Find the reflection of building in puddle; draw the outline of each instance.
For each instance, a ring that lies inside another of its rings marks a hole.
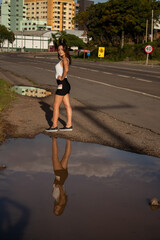
[[[55,174],[55,178],[53,186],[53,196],[55,200],[54,205],[54,212],[56,216],[58,216],[62,214],[66,206],[68,198],[64,188],[64,183],[68,176],[68,172],[67,168],[68,164],[68,160],[71,153],[71,142],[68,138],[66,141],[66,145],[64,154],[60,162],[58,155],[58,147],[57,140],[54,136],[52,139],[52,157],[53,169]]]

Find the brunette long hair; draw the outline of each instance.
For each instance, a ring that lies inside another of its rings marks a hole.
[[[63,46],[63,51],[65,52],[65,56],[68,58],[70,66],[71,64],[71,57],[69,51],[69,50],[66,44],[61,43],[57,46],[60,47],[58,46]],[[58,52],[58,58],[61,59],[61,57]]]

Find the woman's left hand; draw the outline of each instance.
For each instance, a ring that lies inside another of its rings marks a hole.
[[[58,80],[62,80],[62,78],[59,74],[58,79]]]

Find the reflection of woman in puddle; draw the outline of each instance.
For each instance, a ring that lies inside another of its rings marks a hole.
[[[56,216],[58,216],[62,214],[64,210],[67,203],[67,196],[64,190],[64,183],[68,176],[68,172],[67,167],[68,163],[68,159],[71,153],[71,144],[70,140],[67,139],[66,141],[66,145],[65,152],[63,156],[61,161],[59,161],[58,154],[58,149],[57,140],[54,136],[52,139],[52,157],[53,167],[55,174],[55,178],[53,186],[53,196],[55,199],[54,208],[54,212]]]

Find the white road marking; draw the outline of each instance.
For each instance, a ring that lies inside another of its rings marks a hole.
[[[34,67],[34,68],[47,71],[51,72],[55,72],[55,70],[53,70],[42,68],[38,67]]]
[[[107,72],[102,72],[102,73],[110,75],[113,75],[113,73]]]
[[[69,75],[69,76],[80,79],[91,82],[98,84],[103,85],[114,88],[130,92],[135,93],[146,96],[158,99],[160,99],[160,97],[155,95],[150,94],[143,92],[141,92],[139,91],[126,88],[120,87],[113,85],[102,82],[100,82],[93,80],[89,79],[76,76],[72,75]]]
[[[78,68],[85,70],[89,70],[87,68],[79,67]]]
[[[127,68],[122,66],[122,67],[107,65],[102,63],[101,66],[99,63],[98,66],[100,66],[107,67],[120,69],[123,70],[123,69],[132,71],[136,71],[137,73],[137,71],[142,72],[146,71],[146,73],[156,73],[160,74],[160,70],[159,72],[153,71],[148,71],[147,69],[141,70],[141,69]],[[88,62],[88,64],[92,65],[97,66],[97,63],[92,63]],[[145,68],[145,65],[144,66]]]
[[[86,69],[94,72],[100,72],[98,70],[90,69]]]
[[[117,76],[118,76],[126,78],[130,78],[130,76],[122,75],[118,74]]]
[[[130,76],[118,74],[114,74],[115,76],[117,76],[125,78],[134,78],[136,80],[150,83],[151,82],[153,81],[143,79]],[[95,72],[100,72],[99,70],[90,69],[81,67],[78,68],[83,69]],[[113,75],[113,74],[113,73],[107,72],[102,72],[103,73],[109,75]],[[76,67],[77,68],[76,66],[72,66],[72,67]],[[155,75],[154,77],[156,77]]]
[[[124,75],[118,75],[120,74],[116,75],[121,77],[128,78],[132,78],[139,81],[148,82],[148,83],[152,82],[152,81],[138,78]]]
[[[153,81],[143,79],[137,78],[135,78],[135,80],[147,82],[149,83]]]

